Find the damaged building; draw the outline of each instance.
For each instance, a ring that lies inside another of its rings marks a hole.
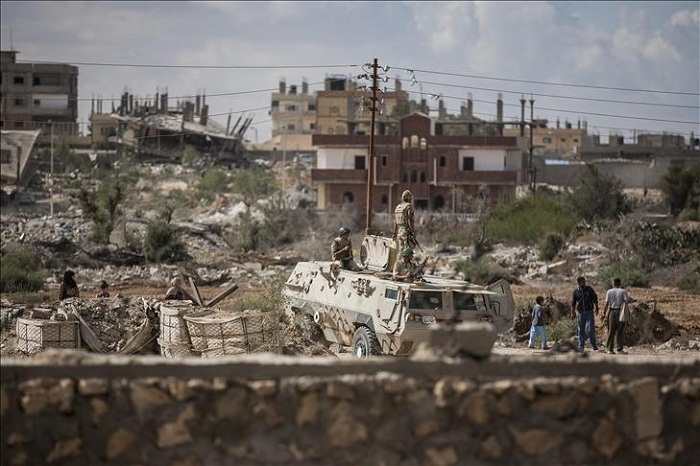
[[[232,127],[230,114],[225,128],[210,118],[208,114],[209,108],[203,95],[197,95],[195,101],[178,102],[174,108],[169,105],[168,93],[156,94],[155,99],[140,99],[126,91],[121,97],[120,106],[110,115],[117,123],[117,134],[107,140],[114,143],[123,154],[133,153],[142,161],[181,162],[185,150],[188,146],[192,148],[203,158],[215,164],[225,164],[237,166],[247,165],[243,140],[252,118],[239,118]]]

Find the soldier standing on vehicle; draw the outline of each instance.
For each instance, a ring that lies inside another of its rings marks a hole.
[[[361,270],[359,266],[354,262],[353,249],[350,237],[350,229],[343,227],[341,227],[338,232],[338,236],[333,241],[331,249],[331,260],[338,263],[343,269],[355,271]]]
[[[402,192],[402,202],[396,206],[394,213],[394,237],[397,244],[397,250],[402,251],[406,248],[414,248],[417,244],[415,236],[414,222],[415,212],[412,204],[413,194],[409,189]]]

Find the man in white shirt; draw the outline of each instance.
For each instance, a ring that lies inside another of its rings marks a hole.
[[[613,278],[613,287],[606,292],[605,303],[603,314],[603,321],[605,321],[607,314],[608,332],[608,336],[606,344],[609,354],[615,354],[615,340],[617,340],[617,349],[618,353],[624,352],[623,344],[624,328],[624,323],[620,321],[620,313],[622,306],[628,303],[630,299],[626,291],[621,286],[621,278]]]

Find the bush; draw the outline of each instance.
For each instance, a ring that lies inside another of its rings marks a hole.
[[[607,287],[611,286],[613,278],[620,278],[622,283],[623,287],[631,286],[638,287],[648,287],[649,283],[649,274],[646,268],[643,267],[640,261],[636,260],[620,260],[611,263],[600,270],[599,277],[603,284]]]
[[[576,319],[565,317],[553,323],[546,328],[548,341],[554,342],[563,341],[577,335],[578,331]]]
[[[188,259],[188,255],[179,233],[175,227],[166,221],[158,219],[147,226],[144,242],[144,250],[148,259],[155,262],[175,262]]]
[[[696,294],[700,294],[700,266],[693,271],[681,278],[678,283],[678,287],[683,290],[690,293]]]
[[[553,259],[565,245],[565,240],[563,236],[557,233],[548,233],[540,245],[539,259],[545,261],[549,261]]]
[[[219,169],[213,168],[204,172],[200,181],[197,186],[200,196],[208,200],[212,200],[216,194],[224,193],[227,190],[228,178],[226,173]]]
[[[576,224],[576,219],[572,217],[565,203],[556,196],[540,194],[536,196],[531,196],[509,203],[500,204],[493,208],[488,217],[486,228],[486,237],[492,242],[501,242],[513,244],[521,244],[534,245],[549,232],[557,233],[564,237],[568,236]]]
[[[45,273],[38,259],[34,253],[20,248],[5,254],[0,265],[0,292],[33,292],[41,290],[44,284]]]
[[[454,266],[455,270],[463,276],[464,276],[466,281],[473,283],[484,284],[490,284],[500,279],[506,279],[510,284],[519,283],[517,277],[507,270],[494,262],[484,261],[457,261]]]
[[[695,163],[686,165],[671,165],[661,181],[661,189],[672,214],[677,215],[685,209],[697,212],[700,207],[700,161]]]
[[[615,218],[630,211],[630,204],[623,192],[621,180],[609,175],[600,173],[594,165],[586,165],[586,169],[581,178],[579,186],[569,197],[568,201],[576,217],[588,221],[594,221],[600,219]]]

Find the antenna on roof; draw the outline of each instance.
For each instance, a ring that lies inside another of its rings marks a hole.
[[[14,51],[13,44],[12,30],[11,28],[9,32],[10,36],[10,51]]]

